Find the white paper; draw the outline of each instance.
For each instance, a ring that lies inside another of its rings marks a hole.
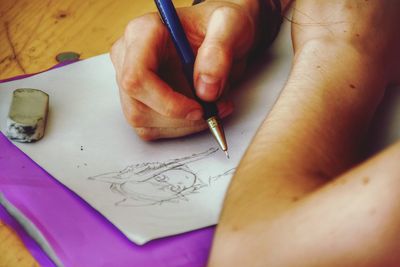
[[[121,110],[114,69],[107,54],[21,80],[0,84],[0,129],[4,130],[12,93],[16,88],[36,88],[44,91],[50,95],[50,107],[48,121],[44,138],[37,143],[27,144],[14,143],[26,154],[62,183],[80,196],[109,220],[131,240],[138,244],[143,244],[153,239],[180,233],[216,224],[228,184],[234,170],[260,124],[272,106],[285,82],[290,69],[292,54],[289,32],[289,25],[285,25],[271,52],[262,65],[252,71],[247,80],[234,92],[235,114],[224,123],[231,159],[227,160],[208,131],[186,138],[153,142],[145,142],[139,139],[125,120]]]

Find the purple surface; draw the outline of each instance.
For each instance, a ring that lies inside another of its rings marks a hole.
[[[153,241],[143,246],[138,246],[129,241],[126,237],[96,211],[83,201],[75,194],[64,187],[48,174],[10,142],[4,135],[0,133],[0,189],[8,201],[21,211],[27,218],[33,222],[52,246],[62,263],[66,266],[158,266],[191,267],[204,266],[207,259],[214,230],[212,227],[176,236]]]
[[[143,246],[138,246],[131,242],[117,229],[102,216],[74,193],[62,185],[15,146],[0,132],[0,190],[9,201],[33,223],[51,245],[61,262],[66,266],[101,266],[182,267],[201,267],[206,265],[214,231],[214,226],[171,237],[152,241]],[[21,228],[19,233],[28,248],[38,261],[45,257],[38,246],[31,245],[33,241],[24,238],[25,234]],[[28,77],[32,75],[25,75],[1,81],[2,82]],[[63,66],[74,62],[59,63],[54,68]],[[53,266],[52,263],[43,262],[42,266]]]
[[[27,234],[16,220],[8,214],[4,207],[0,205],[0,220],[9,227],[13,229],[19,236],[26,247],[31,253],[32,255],[40,265],[41,266],[52,267],[56,266],[53,263],[41,249],[35,241]]]

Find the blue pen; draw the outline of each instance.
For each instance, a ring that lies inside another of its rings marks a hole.
[[[202,107],[204,114],[204,118],[208,125],[210,130],[221,148],[225,153],[228,158],[227,145],[223,128],[218,117],[218,111],[215,103],[207,102],[200,99],[196,94],[194,86],[193,76],[195,59],[194,54],[185,33],[173,4],[171,0],[154,0],[160,14],[162,21],[167,28],[182,62],[184,73],[190,85],[195,98]]]

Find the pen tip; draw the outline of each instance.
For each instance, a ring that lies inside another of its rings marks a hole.
[[[226,155],[227,158],[230,159],[230,157],[227,151],[224,151]]]

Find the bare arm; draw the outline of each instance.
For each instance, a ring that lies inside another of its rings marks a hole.
[[[360,145],[371,118],[383,95],[386,86],[397,81],[399,56],[396,47],[400,44],[399,35],[392,25],[399,25],[400,11],[400,2],[388,0],[384,1],[351,1],[341,0],[333,1],[299,0],[296,4],[292,25],[295,56],[292,72],[280,98],[259,131],[241,162],[228,193],[213,248],[209,266],[378,266],[374,265],[361,265],[356,260],[354,265],[343,256],[344,251],[340,239],[330,240],[337,253],[328,254],[331,258],[325,258],[318,244],[326,241],[315,231],[321,224],[326,226],[326,231],[335,231],[335,221],[340,219],[342,214],[336,212],[334,196],[338,190],[331,189],[317,190],[361,160]],[[370,163],[359,168],[363,170],[374,170],[380,166],[372,167]],[[350,183],[343,192],[349,194],[356,185]],[[356,171],[346,175],[349,180],[357,179]],[[323,259],[327,261],[311,261],[301,255]],[[303,246],[299,240],[305,240],[315,246]],[[303,212],[313,218],[308,221],[301,217]],[[393,163],[390,170],[394,178],[397,173]],[[359,194],[353,198],[360,199],[368,195]],[[303,205],[303,198],[309,195],[310,199]],[[325,211],[331,216],[318,217]],[[361,245],[362,239],[352,245]],[[291,243],[297,245],[287,250]],[[348,229],[344,234],[352,234]],[[347,212],[355,211],[350,207]],[[341,264],[337,259],[344,259]],[[392,196],[398,192],[392,191]]]

